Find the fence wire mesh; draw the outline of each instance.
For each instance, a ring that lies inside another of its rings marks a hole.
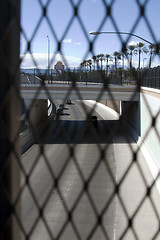
[[[156,76],[159,85],[159,76],[154,69],[149,69],[156,58],[159,62],[159,37],[151,20],[149,8],[159,6],[158,2],[150,0],[138,0],[128,1],[134,5],[132,12],[134,16],[133,21],[129,19],[131,27],[126,35],[122,35],[119,19],[127,11],[121,8],[122,0],[97,0],[101,11],[94,16],[97,20],[95,31],[102,32],[109,22],[118,39],[121,53],[115,51],[113,68],[109,69],[108,57],[112,57],[106,53],[97,55],[96,51],[100,35],[90,36],[89,31],[92,9],[86,9],[86,1],[94,5],[96,1],[82,0],[66,0],[64,9],[64,1],[52,0],[21,1],[21,9],[18,1],[7,0],[2,2],[1,14],[0,47],[1,90],[0,123],[1,163],[0,167],[1,185],[0,190],[1,218],[0,222],[1,232],[0,239],[72,239],[76,240],[103,239],[138,239],[160,239],[160,215],[158,183],[160,173],[157,167],[153,178],[149,164],[149,154],[145,148],[145,141],[153,150],[153,154],[158,167],[160,137],[159,120],[160,111],[158,101],[154,112],[151,98],[147,98],[147,90],[141,86],[158,87],[147,82],[149,78],[152,83],[152,71]],[[148,72],[147,81],[144,76],[144,68],[132,66],[133,51],[140,55],[143,47],[126,49],[142,20],[154,44],[150,43],[149,60],[146,66]],[[76,45],[81,47],[81,63],[78,71],[70,65],[71,58],[67,58],[68,50],[65,42],[71,42],[72,31],[76,31],[75,23],[85,43],[82,48],[79,42],[73,46],[73,51],[77,51]],[[42,71],[41,60],[36,53],[37,44],[41,41],[43,31],[46,36],[45,57],[48,61],[44,71]],[[53,66],[59,61],[60,66],[64,65],[66,70],[59,73],[53,71]],[[29,58],[33,70],[28,72],[23,69]],[[121,100],[122,95],[126,95],[126,91],[130,93],[130,100]],[[116,66],[119,58],[129,67]],[[21,53],[19,57],[19,36],[21,40]],[[115,8],[120,8],[119,14],[115,14]],[[58,11],[59,18],[54,17]],[[155,98],[159,99],[157,90]],[[148,119],[144,120],[146,111]],[[24,19],[28,19],[29,27]],[[61,20],[61,26],[56,23]],[[141,124],[145,122],[145,129]],[[103,67],[104,56],[106,61]],[[143,141],[138,140],[143,136]],[[118,113],[113,112],[111,108]]]

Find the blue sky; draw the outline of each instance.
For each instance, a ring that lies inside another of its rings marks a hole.
[[[62,54],[65,59],[68,66],[71,67],[78,67],[81,62],[85,59],[92,59],[92,54],[88,52],[88,41],[95,39],[94,44],[93,54],[96,55],[101,53],[106,54],[113,54],[114,51],[119,51],[121,48],[121,42],[117,35],[100,35],[96,37],[88,34],[91,31],[117,31],[130,32],[134,29],[133,33],[142,37],[153,43],[160,40],[159,24],[160,20],[160,0],[85,0],[81,1],[77,0],[21,0],[21,24],[23,31],[21,35],[21,55],[24,56],[21,66],[23,68],[32,68],[35,66],[29,53],[26,49],[26,42],[31,40],[31,51],[36,63],[39,68],[47,68],[48,60],[48,35],[50,42],[50,58],[53,58],[52,67],[59,60],[63,61]],[[138,22],[139,14],[139,5],[145,5],[145,18],[141,18]],[[111,5],[112,15],[106,19],[106,5]],[[79,4],[78,18],[73,18],[74,13],[73,6]],[[47,6],[47,18],[42,17],[42,6]],[[134,37],[131,37],[128,42],[130,44],[135,44],[140,41]],[[57,51],[57,41],[61,41],[62,43],[61,53]],[[154,65],[159,64],[159,57],[154,57]],[[129,35],[123,35],[121,39],[126,40]],[[137,66],[137,58],[135,55],[134,60],[134,65]],[[142,60],[148,56],[144,54]],[[65,30],[69,24],[68,31]],[[147,59],[145,59],[145,64],[147,64]]]

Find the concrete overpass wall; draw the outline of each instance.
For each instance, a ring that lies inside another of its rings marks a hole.
[[[50,118],[54,116],[56,109],[56,107],[48,100],[44,100],[40,99],[38,100],[34,100],[32,103],[32,100],[25,100],[25,107],[30,110],[29,118],[28,122],[25,122],[25,125],[27,125],[27,128],[20,134],[21,150],[23,152],[25,152],[31,145],[35,143],[36,139],[38,139],[39,136],[44,130],[47,126],[47,125],[50,120]],[[34,128],[34,131],[31,130]],[[26,113],[25,111],[24,114]]]
[[[38,99],[33,101],[31,100],[25,100],[25,105],[28,110],[29,108],[29,116],[28,127],[31,128],[33,127],[31,126],[35,126],[39,124],[45,120],[47,119],[48,115],[48,100],[40,99]]]
[[[139,102],[123,102],[125,101],[121,102],[121,114],[123,115],[123,119],[133,128],[136,133],[136,136],[134,136],[135,140],[138,141],[138,139],[141,135],[141,103]]]
[[[117,112],[119,114],[121,114],[121,102],[119,101],[113,101],[115,102],[111,101],[107,101],[103,100],[101,101],[97,101],[103,104]]]
[[[131,133],[134,138],[140,146],[140,147],[148,162],[150,168],[154,176],[156,176],[156,173],[157,169],[160,169],[160,90],[156,90],[152,88],[147,88],[143,87],[141,90],[140,97],[140,102],[122,102],[122,109],[123,115],[125,119],[132,128],[133,131]]]
[[[150,153],[156,164],[160,169],[160,90],[156,90],[152,88],[142,88],[142,92],[140,96],[141,106],[141,137]]]

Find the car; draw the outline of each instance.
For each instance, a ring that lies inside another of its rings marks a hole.
[[[58,116],[59,115],[63,115],[63,108],[62,107],[58,107],[56,112]]]
[[[60,108],[64,109],[64,104],[60,104],[59,107]]]
[[[97,116],[91,116],[91,121],[96,129],[97,127],[98,129],[98,123]]]
[[[66,102],[66,104],[72,104],[72,101],[69,99],[67,99]]]

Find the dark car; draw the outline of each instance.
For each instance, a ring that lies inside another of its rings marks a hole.
[[[98,123],[97,116],[91,116],[91,121],[96,129],[97,127],[98,129]]]
[[[67,99],[66,102],[66,104],[72,104],[72,101],[69,99]]]
[[[64,104],[60,104],[59,107],[60,108],[64,109]]]
[[[62,107],[58,107],[56,112],[58,116],[59,115],[63,115],[63,108]]]

